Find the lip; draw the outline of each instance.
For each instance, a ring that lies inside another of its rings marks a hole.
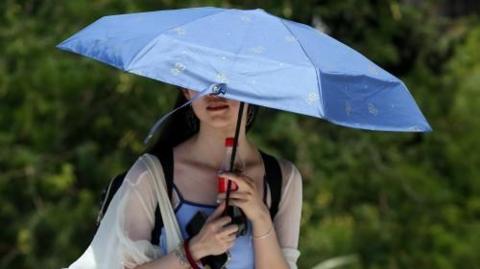
[[[227,104],[212,104],[208,106],[207,105],[207,110],[212,111],[217,111],[226,109],[230,106]]]

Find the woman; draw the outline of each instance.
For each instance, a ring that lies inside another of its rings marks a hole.
[[[230,223],[230,217],[220,215],[225,208],[224,195],[217,193],[217,174],[224,157],[224,141],[226,137],[234,137],[239,102],[216,96],[206,95],[195,101],[185,110],[181,110],[170,117],[164,128],[157,144],[151,151],[169,147],[173,148],[174,168],[173,172],[174,192],[172,203],[185,240],[185,226],[194,212],[201,210],[209,214],[208,220],[199,233],[190,239],[189,246],[193,259],[197,261],[205,256],[216,255],[229,251],[231,256],[228,269],[245,268],[269,269],[296,268],[296,262],[299,256],[298,245],[302,196],[301,174],[291,162],[279,159],[283,177],[280,203],[278,212],[273,222],[270,217],[268,207],[270,200],[268,196],[267,206],[264,202],[263,162],[257,147],[247,139],[246,133],[251,126],[256,115],[257,107],[248,105],[245,110],[241,127],[238,140],[238,152],[244,163],[244,171],[240,174],[222,173],[238,185],[238,190],[231,193],[230,204],[241,208],[249,220],[248,235],[236,237],[237,225]],[[77,262],[69,268],[134,268],[138,269],[161,268],[191,268],[180,246],[174,251],[166,254],[165,245],[155,246],[150,243],[157,201],[153,192],[152,179],[141,162],[137,161],[130,169],[123,184],[113,199],[90,247],[79,260],[95,260],[91,264],[103,263],[104,267],[84,267],[85,262]],[[180,105],[195,95],[195,91],[182,89],[176,105]],[[111,240],[119,243],[102,247],[101,240]],[[114,226],[117,232],[109,232],[108,226]],[[119,257],[120,261],[106,257]],[[119,261],[121,267],[115,267]]]

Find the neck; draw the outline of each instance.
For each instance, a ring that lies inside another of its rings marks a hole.
[[[191,156],[205,164],[215,167],[220,167],[224,157],[225,149],[225,138],[230,137],[234,137],[235,133],[235,126],[231,128],[220,129],[209,126],[205,124],[200,124],[200,128],[198,133],[191,138]],[[237,149],[238,154],[245,160],[255,154],[256,150],[254,145],[247,140],[245,129],[245,125],[242,121],[242,125],[239,133]]]

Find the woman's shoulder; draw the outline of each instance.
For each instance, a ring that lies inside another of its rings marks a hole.
[[[282,171],[282,175],[284,179],[288,179],[291,177],[297,177],[301,176],[300,172],[296,165],[291,161],[287,159],[279,157],[277,160],[279,164]]]
[[[125,180],[130,184],[135,186],[141,183],[145,184],[149,184],[150,181],[145,179],[150,177],[151,176],[151,172],[148,167],[149,166],[149,162],[154,161],[156,157],[153,155],[149,153],[145,153],[141,155],[140,155],[130,167],[125,177]]]
[[[299,170],[296,165],[292,161],[282,158],[277,158],[277,159],[282,171],[282,181],[281,196],[279,206],[279,214],[288,215],[291,217],[301,211],[302,198],[303,194],[303,183],[302,176]]]
[[[282,193],[284,193],[288,191],[288,190],[295,189],[301,188],[302,184],[302,176],[299,170],[295,164],[291,161],[287,159],[279,157],[277,160],[281,169],[282,175]],[[297,187],[293,186],[298,186],[298,188]]]

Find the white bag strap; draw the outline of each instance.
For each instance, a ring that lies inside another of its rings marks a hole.
[[[164,173],[160,163],[157,157],[153,155],[147,153],[141,156],[141,160],[143,161],[147,168],[151,176],[154,180],[154,186],[164,226],[167,243],[167,251],[170,252],[180,244],[183,240],[179,226],[175,214],[168,196]]]

